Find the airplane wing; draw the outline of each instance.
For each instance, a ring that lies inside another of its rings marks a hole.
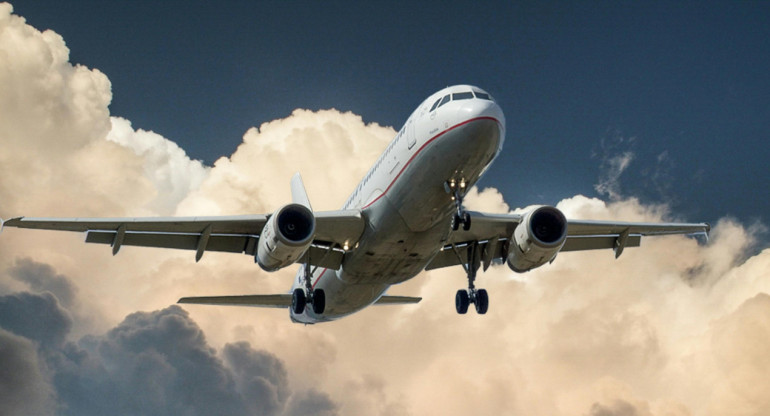
[[[192,217],[124,218],[30,218],[22,217],[6,220],[3,225],[7,227],[82,232],[86,233],[86,242],[111,245],[113,254],[117,254],[122,246],[140,246],[192,250],[196,251],[196,261],[200,260],[205,251],[212,251],[242,253],[252,256],[256,255],[259,237],[270,215],[247,215],[241,216]],[[340,248],[346,243],[353,244],[359,240],[364,228],[364,221],[359,210],[315,212],[316,232],[310,251],[311,265],[335,269],[339,267],[344,253]]]
[[[698,234],[707,235],[711,227],[705,223],[657,223],[621,222],[586,220],[568,220],[567,238],[560,252],[602,249],[613,249],[617,258],[626,247],[636,247],[640,246],[642,236],[685,234],[689,235]],[[487,214],[476,212],[470,212],[472,225],[471,229],[454,231],[445,245],[425,269],[429,270],[467,263],[467,251],[459,249],[473,243],[478,243],[481,250],[481,257],[485,271],[494,260],[504,260],[507,256],[507,246],[515,228],[522,220],[522,215],[514,214]]]

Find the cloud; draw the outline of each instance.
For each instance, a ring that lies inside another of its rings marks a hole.
[[[599,415],[603,414],[678,415],[765,414],[768,405],[762,393],[769,390],[762,353],[769,348],[767,329],[770,251],[755,247],[754,230],[727,218],[716,223],[708,246],[680,236],[649,238],[616,260],[611,252],[562,253],[553,264],[519,276],[497,265],[478,277],[477,284],[490,292],[489,314],[460,316],[454,312],[453,293],[467,284],[461,268],[428,271],[390,291],[425,298],[418,306],[373,307],[338,322],[308,327],[290,324],[286,310],[169,305],[182,295],[280,293],[289,288],[295,269],[265,274],[247,256],[207,253],[198,265],[192,253],[126,247],[114,258],[104,246],[85,245],[78,234],[6,229],[0,238],[0,345],[4,361],[19,372],[4,375],[17,394],[1,396],[0,409],[18,413],[99,414],[116,411],[142,414],[249,412],[273,414],[466,414]],[[64,40],[52,31],[40,32],[0,4],[0,56],[0,124],[0,215],[81,216],[238,214],[271,212],[290,200],[289,181],[293,172],[300,171],[315,209],[337,209],[395,133],[393,129],[365,122],[352,112],[297,110],[287,117],[250,129],[234,154],[206,167],[188,159],[182,150],[157,134],[133,129],[129,121],[109,116],[110,84],[105,73],[71,64]],[[633,156],[608,150],[607,177],[600,178],[610,202],[578,195],[557,204],[572,218],[666,222],[675,216],[666,204],[646,204],[621,192],[619,181]],[[473,190],[465,202],[473,210],[504,212],[516,207],[495,189]]]
[[[44,348],[52,348],[62,345],[72,325],[71,318],[65,309],[61,308],[56,298],[48,292],[38,295],[22,292],[0,297],[0,327],[37,342]]]
[[[602,161],[602,167],[603,171],[598,183],[593,188],[600,194],[605,195],[612,200],[617,200],[621,198],[621,184],[620,180],[622,175],[626,170],[634,158],[634,152],[627,151],[621,154],[612,156]]]
[[[49,265],[36,262],[29,258],[23,258],[17,260],[15,265],[9,271],[10,276],[19,281],[27,283],[33,291],[40,292],[46,291],[51,293],[66,307],[72,307],[76,296],[77,288],[71,283],[67,277],[56,273],[54,269]]]
[[[338,414],[337,410],[337,406],[327,395],[316,390],[308,390],[294,395],[288,405],[285,415],[290,416],[302,416],[306,415],[331,416]]]
[[[122,322],[103,336],[85,337],[78,345],[80,349],[74,360],[65,361],[56,375],[59,398],[71,414],[103,414],[107,411],[138,414],[211,414],[215,413],[234,414],[243,413],[245,409],[243,399],[236,391],[232,374],[225,368],[213,349],[208,345],[202,332],[180,307],[174,306],[153,312],[137,312],[130,315]]]
[[[245,342],[226,345],[222,353],[224,360],[208,344],[202,331],[180,307],[173,306],[158,311],[133,313],[104,335],[89,335],[75,343],[63,341],[69,329],[65,311],[59,308],[51,294],[38,295],[18,293],[0,297],[0,351],[5,367],[0,383],[8,388],[2,390],[0,405],[5,414],[51,413],[55,407],[59,414],[95,415],[110,412],[138,414],[245,414],[278,415],[289,414],[315,404],[320,405],[318,414],[327,414],[335,408],[328,396],[317,391],[292,392],[281,360],[267,352],[254,350]]]
[[[206,177],[209,169],[199,161],[190,159],[182,149],[175,143],[155,133],[142,130],[133,130],[130,121],[117,117],[111,117],[111,129],[105,138],[109,141],[130,149],[143,160],[145,177],[151,181],[156,192],[155,198],[147,204],[147,208],[159,215],[169,215],[173,214],[179,202],[186,197],[189,192],[196,189]]]
[[[291,201],[289,183],[291,176],[300,171],[314,210],[327,210],[338,209],[355,187],[354,179],[364,175],[395,133],[394,129],[372,124],[365,124],[360,116],[331,110],[311,111],[298,109],[285,119],[272,121],[247,131],[243,138],[243,142],[232,156],[217,160],[212,170],[199,188],[191,193],[180,205],[178,213],[184,215],[198,214],[253,213],[270,212]]]
[[[223,351],[223,355],[226,363],[232,369],[237,381],[241,395],[250,399],[251,411],[255,414],[273,415],[278,413],[284,406],[289,396],[289,389],[288,376],[284,367],[280,360],[272,354],[266,352],[253,350],[247,342],[240,342],[226,345]]]
[[[3,369],[0,373],[0,413],[10,416],[21,415],[43,415],[54,414],[54,403],[53,390],[41,370],[34,344],[28,339],[13,334],[0,328],[0,363],[3,363]]]

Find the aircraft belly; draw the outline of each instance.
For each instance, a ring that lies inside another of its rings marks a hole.
[[[360,245],[354,250],[346,254],[339,275],[340,280],[353,284],[384,284],[391,285],[410,279],[420,272],[441,248],[449,233],[449,224],[442,224],[418,233],[411,230],[407,225],[397,207],[391,203],[389,194],[364,211],[368,220]]]

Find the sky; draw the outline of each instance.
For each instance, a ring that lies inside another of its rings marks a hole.
[[[19,1],[13,2],[15,11],[40,30],[51,29],[64,36],[74,62],[105,72],[112,84],[111,114],[129,119],[135,128],[153,131],[179,144],[191,157],[209,164],[234,152],[247,128],[289,115],[295,108],[351,111],[367,121],[399,129],[412,110],[429,94],[450,84],[469,83],[489,90],[505,110],[508,130],[505,151],[481,184],[499,189],[515,204],[552,203],[574,194],[609,197],[595,189],[607,160],[626,152],[632,159],[622,173],[617,192],[671,205],[684,220],[713,222],[727,214],[744,221],[768,221],[770,194],[767,189],[770,125],[770,27],[766,24],[770,11],[766,2],[507,2],[428,2],[267,2],[233,1],[218,4],[201,1]]]
[[[173,305],[182,296],[286,292],[295,269],[264,273],[246,256],[208,253],[199,264],[188,252],[129,248],[112,257],[109,249],[83,244],[81,234],[5,229],[0,237],[0,365],[0,414],[160,414],[349,415],[366,414],[703,415],[766,414],[770,408],[767,353],[770,346],[770,252],[768,245],[767,146],[759,143],[768,137],[768,4],[759,2],[635,3],[446,3],[234,2],[216,6],[205,2],[15,2],[0,6],[0,216],[139,216],[268,213],[289,201],[289,177],[301,171],[314,209],[338,209],[416,105],[437,89],[457,83],[475,84],[493,93],[507,116],[507,138],[502,155],[466,200],[469,209],[500,213],[538,203],[554,204],[572,218],[641,221],[706,221],[714,225],[709,244],[681,236],[649,239],[615,261],[611,252],[564,253],[552,264],[522,275],[494,266],[476,282],[490,291],[490,313],[458,317],[453,308],[454,292],[466,284],[461,268],[425,272],[390,293],[425,298],[418,306],[371,308],[339,322],[308,327],[290,324],[287,311]]]

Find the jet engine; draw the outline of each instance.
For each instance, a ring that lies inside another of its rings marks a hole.
[[[554,207],[548,206],[541,206],[525,214],[521,222],[514,231],[508,253],[507,264],[513,271],[521,273],[533,269],[553,260],[565,242],[567,234],[567,220],[561,211]]]
[[[261,268],[267,271],[274,271],[292,264],[298,260],[310,246],[315,234],[315,217],[310,209],[300,204],[289,204],[276,211],[267,221],[260,236],[257,252],[256,259]]]

